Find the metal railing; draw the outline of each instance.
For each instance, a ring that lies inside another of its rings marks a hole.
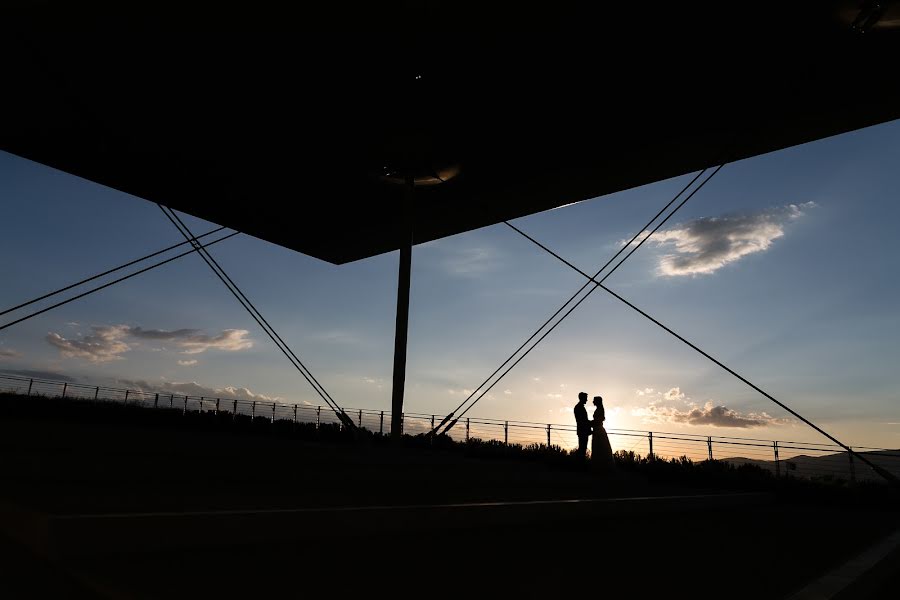
[[[609,428],[607,432],[613,449],[666,459],[685,457],[695,462],[717,459],[736,464],[751,464],[770,470],[775,474],[811,478],[839,478],[851,481],[882,481],[881,477],[865,464],[853,460],[852,455],[834,444],[814,443]],[[104,401],[160,409],[180,410],[184,416],[189,412],[241,415],[269,420],[273,424],[278,421],[323,425],[327,424],[340,426],[339,420],[327,406],[220,397],[194,396],[176,393],[110,387],[0,374],[0,391],[38,397],[58,397],[72,400]],[[541,446],[573,449],[578,445],[575,425],[492,419],[472,417],[460,421],[449,434],[456,442],[476,439],[528,446]],[[346,412],[360,428],[383,434],[391,433],[391,411],[345,408]],[[852,446],[856,452],[864,452],[873,463],[900,477],[900,450],[858,446]],[[404,413],[401,418],[403,433],[413,435],[427,433],[445,417],[436,414]]]

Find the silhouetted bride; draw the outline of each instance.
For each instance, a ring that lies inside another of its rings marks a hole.
[[[612,451],[608,436],[604,428],[603,423],[605,419],[605,411],[602,402],[602,396],[594,396],[593,403],[596,407],[593,416],[592,424],[593,428],[593,435],[591,453],[591,465],[595,470],[606,471],[613,469],[614,465]]]

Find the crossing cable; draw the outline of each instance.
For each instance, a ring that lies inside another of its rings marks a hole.
[[[448,431],[498,383],[582,303],[597,289],[597,282],[592,278],[586,283],[586,287],[592,282],[596,284],[570,308],[539,338],[488,387],[481,392],[445,429],[444,434]],[[725,165],[721,164],[709,175],[689,194],[659,223],[638,243],[608,272],[600,279],[601,283],[612,274],[689,200],[707,184]],[[616,255],[617,256],[632,244],[638,236],[646,231],[646,226],[627,243]],[[665,208],[652,219],[650,224],[684,192],[683,189]],[[504,222],[509,226],[515,228],[510,223]],[[692,182],[698,178],[699,174]]]
[[[355,431],[356,427],[348,416],[312,374],[299,358],[283,340],[258,310],[210,254],[201,248],[199,255],[251,316],[313,388],[316,392],[335,414],[348,430]],[[161,210],[185,238],[189,240],[193,237],[188,227],[173,210],[158,204]]]
[[[84,279],[20,304],[4,310],[0,314],[2,316],[58,294],[134,265],[189,243],[191,241],[183,241],[153,253],[144,256],[98,274]],[[197,240],[219,232],[226,228],[223,226],[196,237]]]
[[[505,366],[581,293],[591,284],[589,280],[578,290],[527,339],[490,375],[473,391],[431,431],[429,435],[434,435],[468,402]],[[604,270],[644,232],[666,210],[705,173],[706,169],[703,169],[683,188],[643,227],[612,257],[594,274],[595,278]],[[445,434],[456,423],[458,419],[452,422],[444,431]]]
[[[239,288],[210,254],[201,252],[201,257],[232,294],[270,338],[325,402],[339,417],[343,413],[327,392],[292,351]],[[190,238],[190,231],[186,224],[181,220],[173,210],[158,204],[161,210],[185,238]]]
[[[891,483],[900,483],[897,477],[875,464],[816,425],[720,361],[661,322],[602,284],[602,280],[598,281],[558,254],[519,229],[509,225],[516,231],[524,237],[571,268],[596,285],[595,289],[599,287],[609,294],[661,328],[756,391],[848,452],[862,461]]]
[[[225,236],[211,241],[204,245],[200,245],[197,241],[195,247],[182,253],[169,258],[107,283],[91,289],[70,298],[29,314],[25,316],[0,326],[0,331],[49,311],[53,309],[64,305],[141,274],[208,247],[233,237],[239,234],[239,232],[233,232]]]

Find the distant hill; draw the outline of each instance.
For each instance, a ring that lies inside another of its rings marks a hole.
[[[798,455],[789,459],[781,460],[781,472],[800,477],[820,477],[829,476],[849,480],[851,476],[851,466],[846,452],[818,456]],[[900,478],[900,450],[889,450],[859,453],[872,462]],[[775,471],[775,462],[741,457],[729,457],[721,460],[734,465],[748,464]],[[883,479],[863,462],[857,459],[853,462],[857,480],[879,480]]]

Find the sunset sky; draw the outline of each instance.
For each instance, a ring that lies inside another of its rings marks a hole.
[[[900,120],[728,165],[605,283],[832,434],[852,445],[900,447],[900,330],[897,157],[900,153]],[[319,404],[317,397],[197,256],[191,256],[0,332],[0,373],[38,372],[93,383]],[[604,395],[609,427],[813,441],[825,441],[772,403],[599,290],[472,410],[471,416],[570,424],[578,391]],[[581,277],[501,224],[414,247],[406,408],[408,412],[445,413],[457,405],[582,284]],[[242,234],[210,250],[342,406],[389,410],[396,288],[397,252],[338,267]],[[0,189],[5,225],[0,241],[0,307],[4,308],[182,240],[154,204],[1,152]],[[694,175],[688,175],[519,219],[514,224],[592,274]],[[188,219],[196,234],[215,225]]]

